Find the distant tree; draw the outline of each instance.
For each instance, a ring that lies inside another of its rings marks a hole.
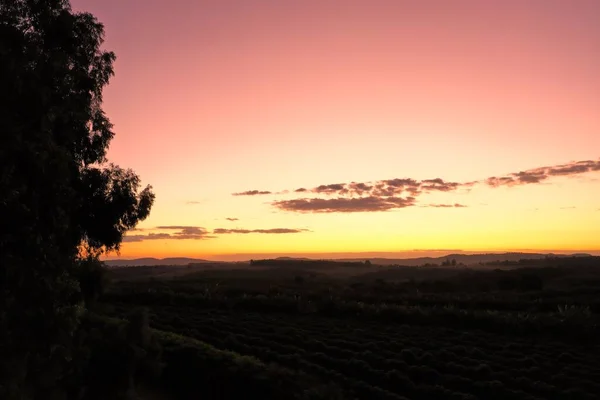
[[[365,260],[364,264],[367,266],[371,266],[372,265],[370,260]]]
[[[90,13],[73,13],[67,0],[11,0],[0,2],[0,195],[0,399],[53,398],[68,370],[72,355],[72,337],[84,308],[81,301],[80,284],[86,301],[92,301],[98,295],[100,274],[93,273],[80,281],[76,270],[83,260],[96,261],[103,252],[119,249],[124,233],[149,215],[155,197],[150,187],[140,190],[140,179],[134,172],[107,163],[106,152],[113,135],[112,126],[102,109],[102,92],[113,73],[114,53],[102,51],[103,27]]]
[[[457,263],[456,259],[452,259],[451,264],[451,266],[456,266],[457,264]]]

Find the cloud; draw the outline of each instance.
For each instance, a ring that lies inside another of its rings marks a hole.
[[[177,230],[178,232],[171,234],[171,239],[201,239],[212,238],[212,236],[209,236],[209,232],[203,227],[191,226],[159,226],[155,229],[166,230]]]
[[[370,192],[373,188],[373,186],[366,183],[359,183],[353,182],[348,185],[351,192],[351,193],[355,193],[359,195]]]
[[[180,240],[191,239],[196,240],[213,238],[205,228],[193,226],[158,226],[154,228],[157,230],[173,230],[178,232],[170,233],[150,233],[147,235],[128,235],[124,237],[124,242],[138,242],[147,240],[170,239]]]
[[[187,234],[194,233],[201,233],[206,232],[206,229],[202,227],[192,226],[185,226],[176,225],[172,226],[159,226],[155,227],[155,229],[162,230],[178,230]]]
[[[275,201],[271,203],[276,209],[303,213],[364,212],[384,211],[413,206],[416,198],[434,192],[454,192],[464,188],[465,194],[469,192],[473,186],[481,184],[495,188],[503,186],[512,186],[541,183],[554,176],[571,176],[600,170],[600,159],[596,161],[580,161],[551,166],[536,168],[474,181],[461,182],[447,181],[441,178],[418,180],[410,178],[397,178],[375,181],[325,184],[309,189],[302,187],[294,190],[293,193],[312,193],[320,197],[309,198],[305,197],[300,198]],[[430,204],[423,207],[452,208],[462,208],[467,206],[456,203],[454,204]],[[253,190],[234,194],[239,195],[280,194],[287,191],[276,193],[268,191]]]
[[[334,184],[318,186],[310,191],[314,193],[336,194],[341,196],[348,195],[356,196],[370,195],[378,197],[390,197],[400,195],[409,194],[412,196],[418,195],[421,191],[441,191],[446,192],[458,189],[463,184],[456,182],[447,182],[440,178],[430,179],[419,181],[409,178],[395,178],[371,182],[352,182],[348,184]]]
[[[272,192],[270,191],[248,190],[250,191],[239,192],[235,193],[232,193],[233,196],[248,196],[265,195],[272,194]]]
[[[600,160],[595,161],[587,160],[558,165],[536,168],[509,174],[501,177],[491,177],[485,180],[485,183],[492,187],[507,186],[511,186],[540,183],[552,177],[561,176],[571,176],[591,172],[600,171]]]
[[[401,198],[397,197],[389,197],[385,198],[381,197],[369,196],[370,197],[350,198],[339,197],[334,199],[310,198],[276,201],[272,203],[275,207],[285,211],[290,211],[308,213],[357,212],[367,212],[384,211],[401,208],[409,207],[415,205],[415,199],[412,197]]]
[[[420,189],[420,182],[413,179],[405,178],[396,178],[392,179],[382,180],[373,183],[370,190],[370,194],[377,197],[386,196],[386,197],[400,195],[406,192],[413,196],[419,195]],[[354,184],[355,187],[361,187],[365,184]],[[358,194],[363,194],[358,191],[354,191]],[[369,187],[368,183],[366,187]]]
[[[457,182],[447,182],[440,178],[435,178],[437,179],[422,180],[420,188],[425,191],[439,191],[446,192],[456,190],[461,184]]]
[[[600,160],[594,161],[588,160],[586,161],[579,161],[552,167],[549,168],[549,175],[555,176],[566,175],[580,174],[588,172],[596,171],[600,171]]]
[[[457,182],[447,182],[440,178],[419,181],[409,178],[394,178],[370,182],[355,182],[320,185],[309,190],[304,188],[296,189],[295,193],[302,193],[309,192],[336,198],[302,198],[276,201],[271,204],[280,210],[307,213],[325,213],[342,212],[346,213],[357,212],[378,212],[415,206],[416,199],[422,192],[441,191],[446,192],[458,189],[462,185]]]
[[[465,208],[469,206],[457,203],[453,204],[429,204],[423,207],[443,208]]]
[[[150,233],[147,235],[127,235],[123,237],[123,242],[141,242],[147,240],[172,239],[170,238],[172,238],[170,234],[166,233]]]
[[[565,207],[560,207],[561,210],[565,210],[576,209],[576,207],[574,206],[567,206]]]
[[[232,221],[236,221],[240,220],[238,218],[228,217],[224,219],[226,219],[226,220],[230,221],[234,222]]]
[[[312,190],[314,193],[318,193],[333,194],[340,192],[343,192],[347,190],[345,184],[341,183],[342,184],[335,184],[321,185],[317,187]]]
[[[187,201],[186,204],[189,205],[198,205],[204,203],[201,201]]]
[[[218,228],[213,230],[213,234],[248,234],[252,233],[269,234],[281,234],[298,233],[307,232],[307,229],[299,229],[283,228],[261,229],[234,229]]]
[[[150,233],[146,235],[127,235],[123,238],[123,242],[140,242],[150,240],[196,240],[216,238],[214,235],[225,234],[248,234],[252,233],[265,234],[283,234],[309,232],[309,229],[276,228],[268,229],[234,229],[220,228],[214,229],[212,233],[202,227],[175,225],[170,226],[158,226],[153,229],[160,230],[174,230],[174,233]],[[237,218],[226,218],[229,220],[237,220]]]
[[[409,178],[396,178],[370,182],[358,182],[326,184],[320,185],[310,189],[302,187],[294,190],[293,193],[308,193],[306,192],[331,196],[335,195],[345,197],[349,196],[353,197],[357,196],[364,197],[395,197],[399,195],[405,195],[416,196],[422,191],[430,192],[433,191],[439,191],[446,192],[455,190],[464,184],[456,182],[447,182],[440,178],[430,179],[419,181]],[[267,194],[284,194],[289,192],[286,191],[275,193],[268,191],[251,190],[232,194],[238,196],[244,195],[249,196]],[[471,186],[475,183],[471,182],[463,186]]]

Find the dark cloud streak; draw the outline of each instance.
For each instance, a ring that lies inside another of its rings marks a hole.
[[[273,193],[270,191],[248,190],[250,191],[239,192],[235,193],[232,193],[233,196],[249,196],[264,195],[268,195]]]
[[[575,162],[559,165],[536,168],[509,174],[501,177],[491,177],[485,180],[486,184],[493,187],[506,186],[513,186],[540,183],[552,177],[561,176],[568,176],[577,175],[590,172],[600,171],[600,160],[594,161],[588,160]]]
[[[253,233],[266,234],[283,234],[298,233],[307,232],[307,229],[300,229],[282,228],[260,229],[236,229],[218,228],[213,230],[213,234],[249,234]]]
[[[203,227],[174,225],[175,226],[158,226],[154,228],[157,230],[174,230],[179,232],[171,233],[150,233],[147,235],[128,235],[124,237],[123,242],[139,242],[149,240],[171,239],[180,240],[187,240],[185,239],[196,240],[215,238]]]
[[[415,199],[425,193],[438,192],[453,192],[465,187],[467,193],[477,184],[484,184],[491,187],[511,186],[542,183],[552,177],[576,175],[600,170],[600,160],[595,161],[587,160],[552,166],[536,168],[513,173],[498,177],[494,176],[480,181],[458,182],[446,181],[441,178],[427,179],[420,181],[409,178],[400,178],[388,179],[371,182],[360,182],[325,184],[309,189],[302,187],[293,191],[297,193],[312,193],[328,197],[301,198],[273,201],[272,205],[280,210],[304,213],[329,213],[376,212],[409,207],[415,205]],[[453,204],[430,204],[423,207],[446,208],[463,208],[468,206],[457,203]],[[240,195],[279,194],[267,191],[254,190],[233,194]]]
[[[123,242],[140,242],[148,240],[150,240],[171,239],[172,238],[170,234],[166,233],[150,233],[147,235],[127,235],[123,237]]]
[[[462,204],[456,203],[452,204],[429,204],[423,207],[443,208],[467,208],[468,206]]]
[[[369,197],[351,198],[344,198],[340,197],[333,199],[310,198],[276,201],[272,203],[275,207],[285,211],[290,211],[308,213],[322,213],[343,212],[347,213],[356,212],[367,212],[386,211],[399,208],[411,207],[416,203],[413,197],[402,198],[392,197],[385,198],[370,196]]]
[[[217,238],[213,235],[228,234],[249,234],[253,233],[262,234],[286,234],[308,232],[310,231],[307,229],[278,228],[264,229],[236,229],[220,228],[214,229],[212,233],[202,227],[172,225],[174,226],[158,226],[154,228],[157,230],[175,230],[175,233],[150,233],[146,235],[128,235],[124,237],[123,242],[140,242],[150,240],[187,240],[199,240]]]

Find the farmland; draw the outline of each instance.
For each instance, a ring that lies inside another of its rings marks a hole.
[[[600,346],[598,342],[600,307],[600,259],[592,257],[535,260],[476,267],[381,267],[349,262],[339,263],[308,261],[257,261],[234,269],[205,267],[187,268],[187,273],[164,274],[165,267],[111,269],[112,285],[99,304],[99,312],[117,322],[139,307],[147,308],[151,328],[162,345],[162,372],[157,382],[177,399],[208,398],[238,398],[249,396],[267,398],[392,399],[595,399],[600,392]]]

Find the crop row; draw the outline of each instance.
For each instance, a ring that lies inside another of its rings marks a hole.
[[[389,349],[401,350],[415,344],[427,351],[441,350],[436,343],[443,342],[445,349],[453,348],[459,356],[470,356],[479,359],[489,356],[504,357],[511,360],[517,360],[529,354],[535,356],[535,363],[541,363],[545,360],[560,361],[564,363],[585,365],[589,371],[599,367],[594,356],[600,347],[585,345],[578,346],[555,341],[526,338],[522,339],[484,332],[443,328],[434,328],[403,324],[386,325],[360,320],[350,321],[343,319],[277,314],[267,314],[208,310],[191,307],[166,307],[151,307],[159,321],[186,326],[213,324],[230,324],[222,328],[230,330],[244,327],[254,332],[277,333],[293,340],[309,337],[325,341],[339,341],[342,347],[355,351],[369,350],[379,352]]]
[[[283,316],[268,318],[263,315],[238,313],[232,314],[208,312],[191,308],[153,307],[153,325],[158,328],[172,331],[200,339],[217,347],[255,356],[266,362],[274,362],[289,367],[316,373],[358,393],[357,385],[383,389],[376,397],[372,392],[370,398],[391,398],[392,393],[400,393],[412,398],[422,398],[436,386],[441,391],[434,398],[468,398],[469,394],[479,396],[489,389],[486,398],[536,398],[564,398],[564,393],[578,387],[583,397],[600,389],[594,382],[598,376],[598,371],[590,366],[574,363],[575,358],[564,355],[559,363],[547,347],[547,353],[537,352],[545,348],[539,345],[526,357],[514,349],[524,349],[526,343],[508,347],[509,353],[488,351],[468,343],[464,334],[447,335],[448,340],[431,341],[431,334],[437,330],[400,326],[395,330],[388,328],[383,329],[375,324],[357,324],[353,330],[350,323],[340,327],[332,319],[308,317],[303,318]]]
[[[204,294],[178,294],[141,291],[137,292],[114,294],[108,296],[109,301],[151,306],[173,305],[184,307],[215,308],[265,314],[272,313],[282,313],[302,315],[313,314],[329,317],[364,320],[388,324],[405,324],[435,327],[448,327],[458,329],[477,329],[511,335],[536,337],[541,336],[551,337],[573,342],[594,342],[600,332],[599,318],[582,307],[566,307],[554,313],[545,313],[505,312],[494,310],[467,310],[448,305],[436,307],[408,306],[389,304],[374,304],[334,299],[327,299],[317,302],[310,301],[298,296],[280,296],[250,295],[235,299],[210,297]]]

